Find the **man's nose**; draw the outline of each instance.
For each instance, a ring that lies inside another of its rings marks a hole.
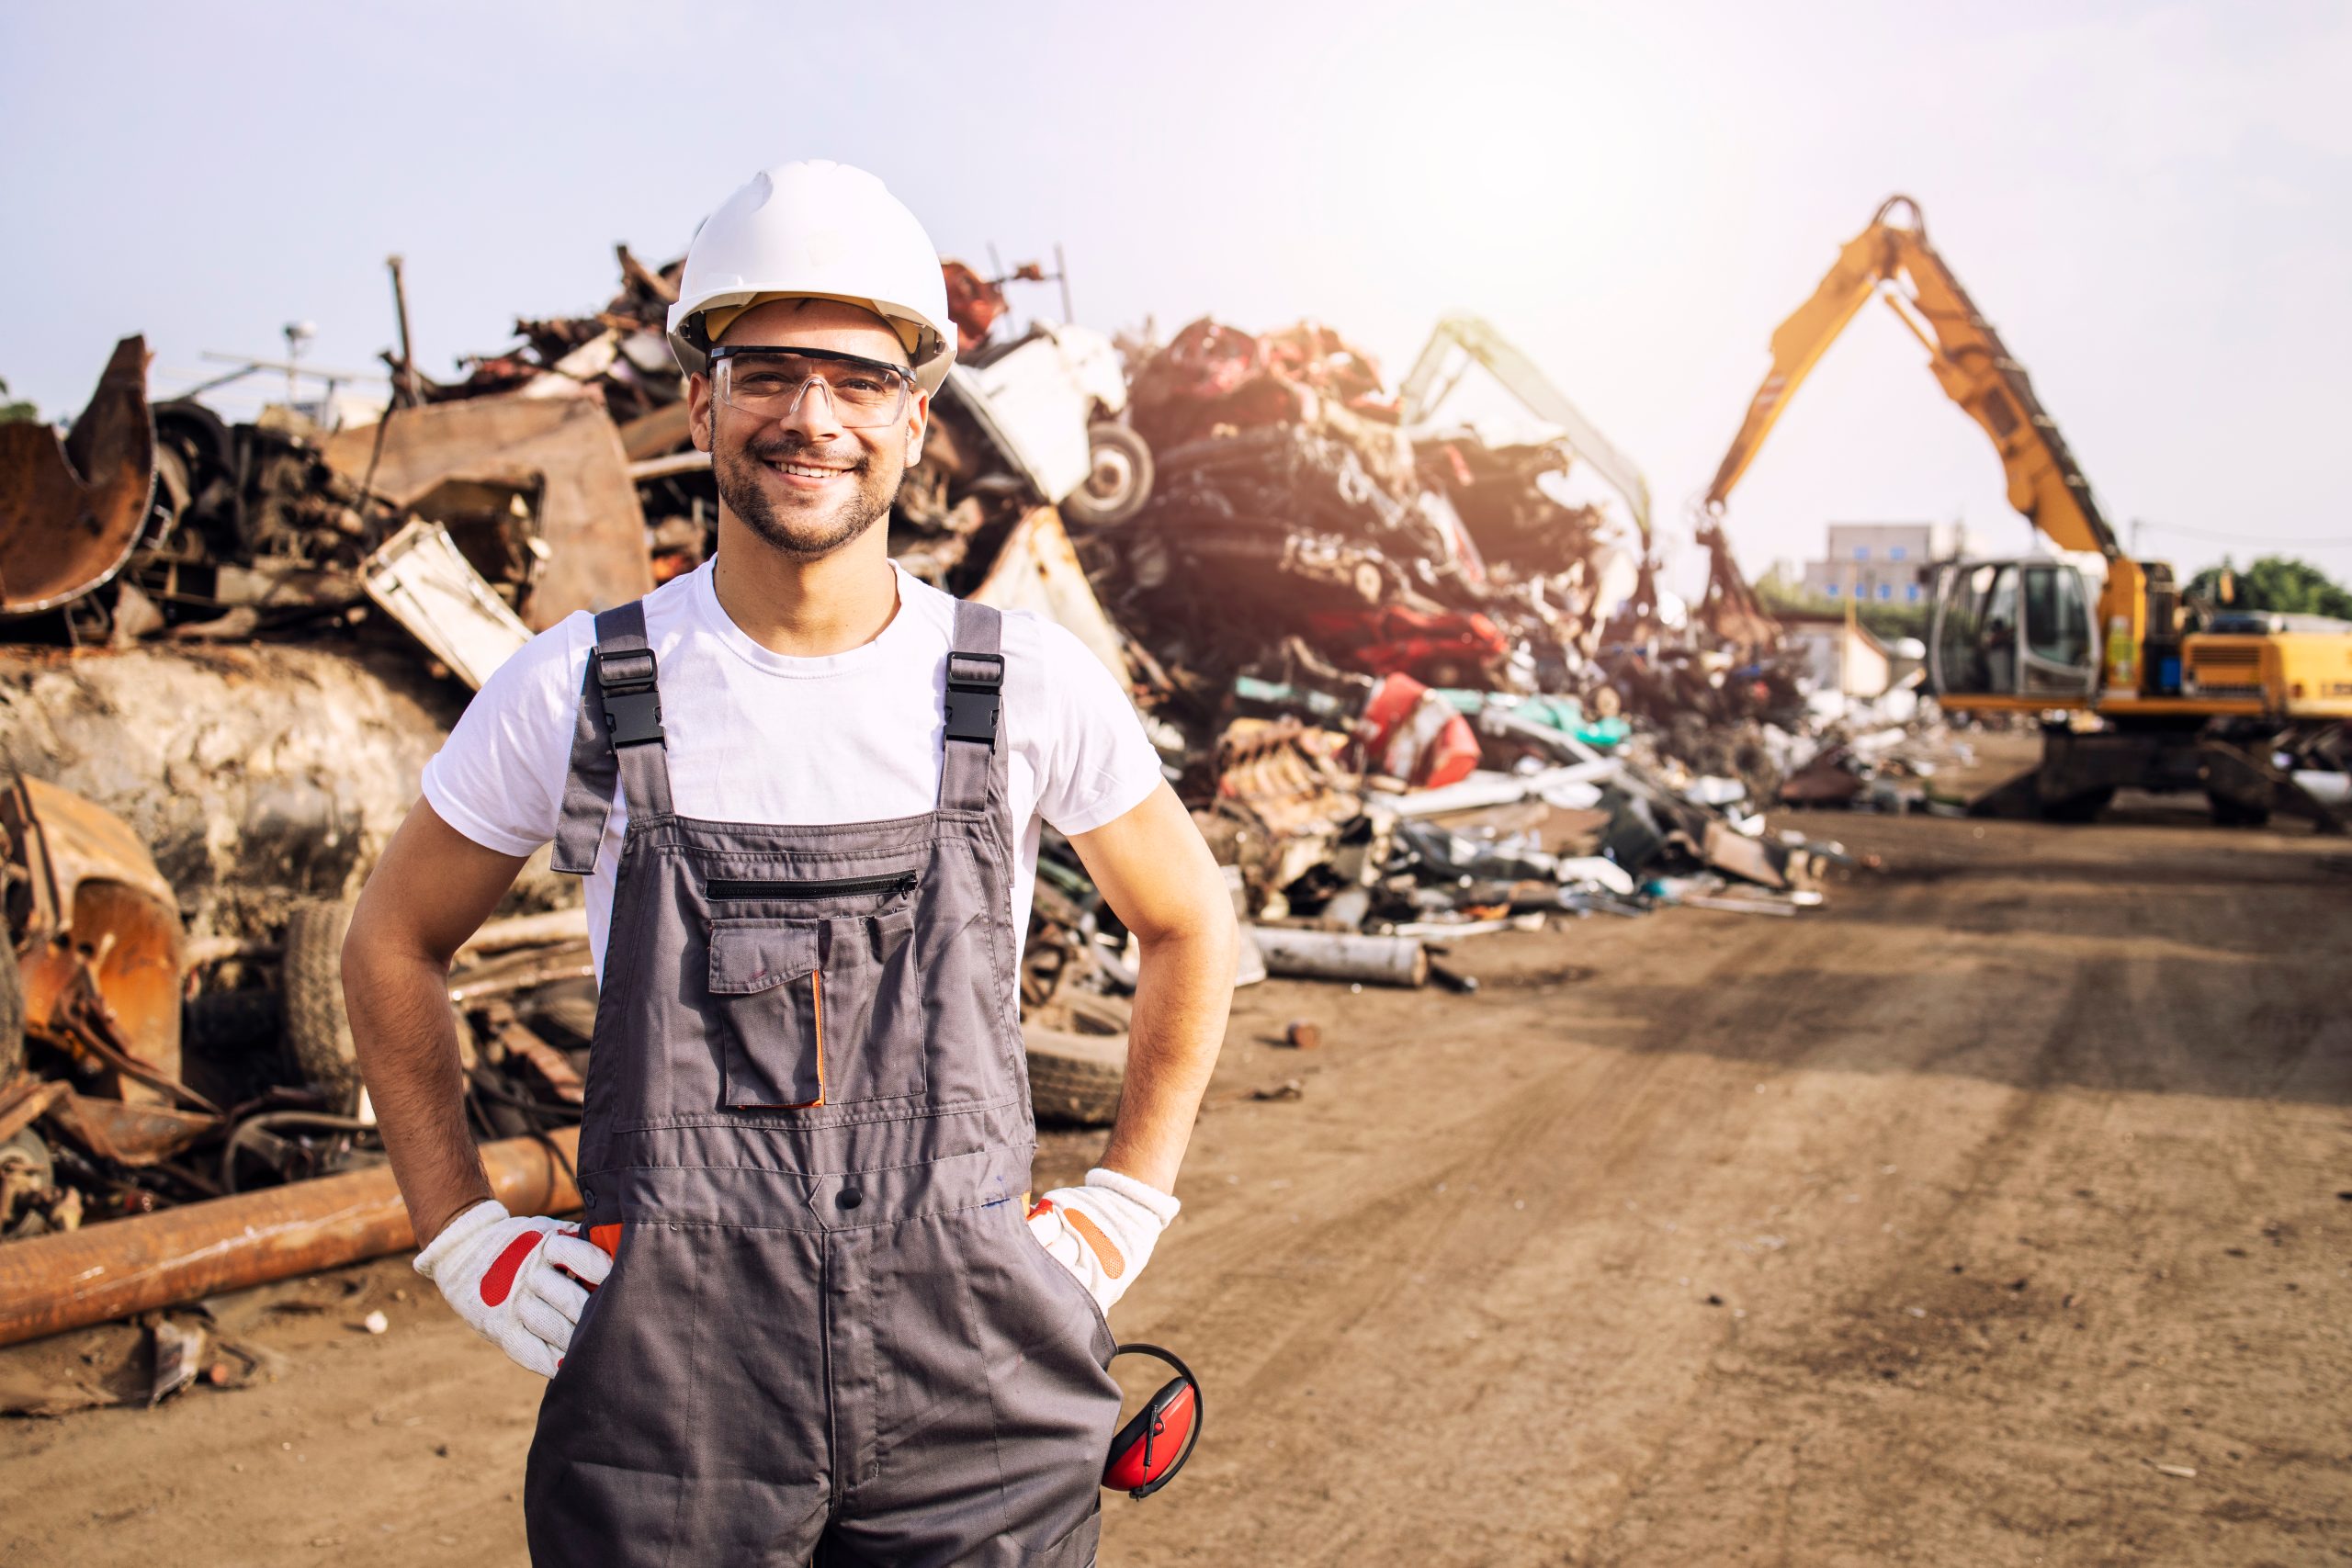
[[[830,387],[821,376],[811,376],[803,385],[792,406],[777,423],[784,428],[795,432],[811,445],[837,438],[842,432]]]

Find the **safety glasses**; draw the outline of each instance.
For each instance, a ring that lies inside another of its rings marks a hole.
[[[849,355],[814,349],[723,344],[710,353],[714,391],[720,403],[765,421],[791,418],[812,386],[822,386],[835,422],[844,428],[869,428],[894,424],[905,417],[912,393],[913,376],[904,367]]]

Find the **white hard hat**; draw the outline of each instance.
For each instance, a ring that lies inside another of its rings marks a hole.
[[[689,375],[704,372],[714,336],[705,314],[718,316],[719,329],[753,303],[778,296],[835,299],[872,310],[898,330],[921,388],[935,392],[953,360],[956,342],[938,255],[916,217],[871,173],[829,161],[802,161],[761,171],[707,218],[694,237],[683,270],[679,299],[668,310],[669,341],[683,369]]]

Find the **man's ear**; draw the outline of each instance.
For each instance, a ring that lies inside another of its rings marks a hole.
[[[909,420],[905,466],[910,468],[920,462],[923,440],[927,430],[931,393],[918,391],[911,403]]]
[[[698,373],[688,378],[687,389],[690,421],[690,437],[695,449],[706,452],[713,451],[711,380],[707,373]]]

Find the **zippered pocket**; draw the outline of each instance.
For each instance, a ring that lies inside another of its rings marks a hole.
[[[821,879],[753,879],[713,878],[706,882],[706,896],[714,902],[805,899],[910,892],[917,886],[917,874],[911,871],[882,876]]]

